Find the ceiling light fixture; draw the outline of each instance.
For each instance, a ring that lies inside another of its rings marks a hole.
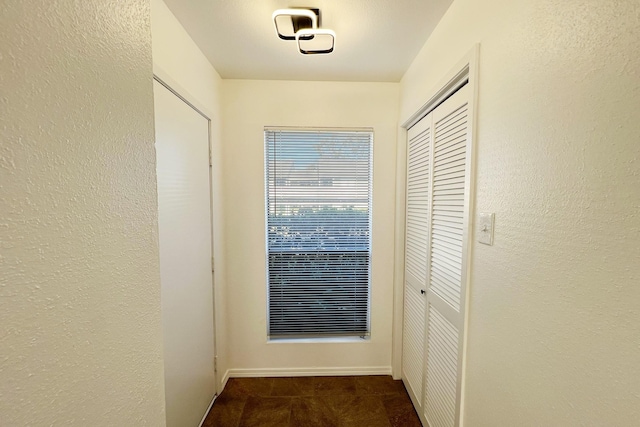
[[[272,16],[276,32],[279,38],[283,40],[295,40],[295,33],[301,29],[306,29],[308,28],[317,29],[319,25],[319,10],[289,8],[291,9],[280,9],[275,11]]]
[[[295,33],[295,37],[298,47],[300,53],[305,55],[322,54],[327,54],[334,51],[336,34],[333,30],[325,29],[302,29]],[[307,42],[304,40],[313,40],[313,42]]]
[[[327,54],[334,51],[336,35],[334,31],[320,28],[320,10],[307,8],[290,8],[286,9],[280,9],[273,12],[272,17],[277,35],[281,40],[296,41],[299,52],[304,55]]]

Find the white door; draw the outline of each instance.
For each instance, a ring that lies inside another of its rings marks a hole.
[[[418,412],[422,414],[423,396],[425,319],[429,239],[429,221],[431,194],[430,178],[431,170],[431,113],[408,130],[407,149],[406,237],[405,254],[405,268],[402,375],[406,387]]]
[[[211,202],[209,159],[209,121],[159,82],[154,81],[158,198],[158,209],[162,315],[164,346],[166,414],[168,427],[197,427],[215,394],[212,258]]]
[[[465,320],[470,197],[471,140],[469,129],[469,109],[470,89],[465,85],[435,109],[432,113],[432,139],[431,204],[428,258],[425,355],[426,359],[424,389],[424,416],[430,427],[451,427],[459,425],[461,397],[463,343]]]

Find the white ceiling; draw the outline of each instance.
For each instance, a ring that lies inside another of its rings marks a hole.
[[[453,0],[164,0],[171,10],[222,77],[229,79],[365,81],[398,82]],[[334,30],[337,34],[334,53],[326,55],[300,55],[294,41],[284,41],[277,38],[271,17],[274,10],[289,7],[307,7],[321,9],[321,27]]]

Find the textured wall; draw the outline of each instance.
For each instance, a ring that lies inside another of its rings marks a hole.
[[[465,426],[572,426],[576,425],[621,426],[637,425],[640,418],[640,90],[640,9],[637,1],[486,1],[456,0],[402,80],[401,121],[418,108],[447,71],[477,42],[481,42],[477,142],[477,175],[476,212],[496,212],[495,246],[473,245],[465,413]]]
[[[222,124],[220,100],[221,78],[162,0],[151,0],[151,20],[154,72],[161,74],[162,79],[169,77],[172,81],[167,81],[176,90],[208,115],[211,120],[211,137],[213,164],[212,173],[213,205],[213,232],[214,238],[213,249],[215,260],[214,285],[216,336],[216,353],[218,357],[217,391],[221,390],[223,376],[228,368],[227,343],[228,332],[226,318],[226,252],[224,248],[225,235],[223,209],[224,202],[222,183]]]
[[[306,82],[276,81],[223,80],[224,141],[223,156],[225,178],[227,251],[227,300],[229,328],[233,333],[229,335],[230,366],[233,374],[259,374],[297,372],[319,372],[323,370],[380,369],[388,372],[391,364],[391,336],[393,288],[393,260],[396,132],[399,84],[392,83]],[[266,336],[266,275],[264,141],[264,126],[349,127],[374,127],[372,259],[372,336],[369,342],[335,343],[267,343]]]
[[[164,407],[156,194],[149,6],[142,0],[77,2],[4,0],[0,17],[0,133],[0,425],[121,426],[164,425]]]

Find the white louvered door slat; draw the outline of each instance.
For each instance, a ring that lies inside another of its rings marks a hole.
[[[428,319],[428,330],[427,359],[431,362],[427,370],[428,379],[426,383],[426,393],[425,411],[432,426],[453,426],[455,422],[456,403],[455,399],[446,399],[447,395],[455,397],[457,384],[458,335],[457,331],[433,306],[429,306]]]
[[[424,316],[425,304],[425,300],[421,293],[411,285],[405,284],[404,296],[403,349],[403,376],[405,383],[407,389],[412,396],[415,403],[421,405],[423,398],[422,394],[423,390],[424,358],[424,340],[425,320]]]
[[[427,280],[427,257],[429,245],[430,200],[431,150],[431,116],[427,116],[408,131],[407,164],[407,185],[405,271],[403,337],[403,377],[407,389],[416,405],[420,410],[424,399],[423,394],[424,366],[425,312]]]
[[[461,356],[466,288],[466,258],[468,228],[470,147],[468,107],[469,89],[465,86],[455,93],[432,112],[433,144],[432,148],[431,207],[429,218],[429,228],[426,321],[424,395],[424,416],[430,427],[451,427],[459,424],[461,379]]]

